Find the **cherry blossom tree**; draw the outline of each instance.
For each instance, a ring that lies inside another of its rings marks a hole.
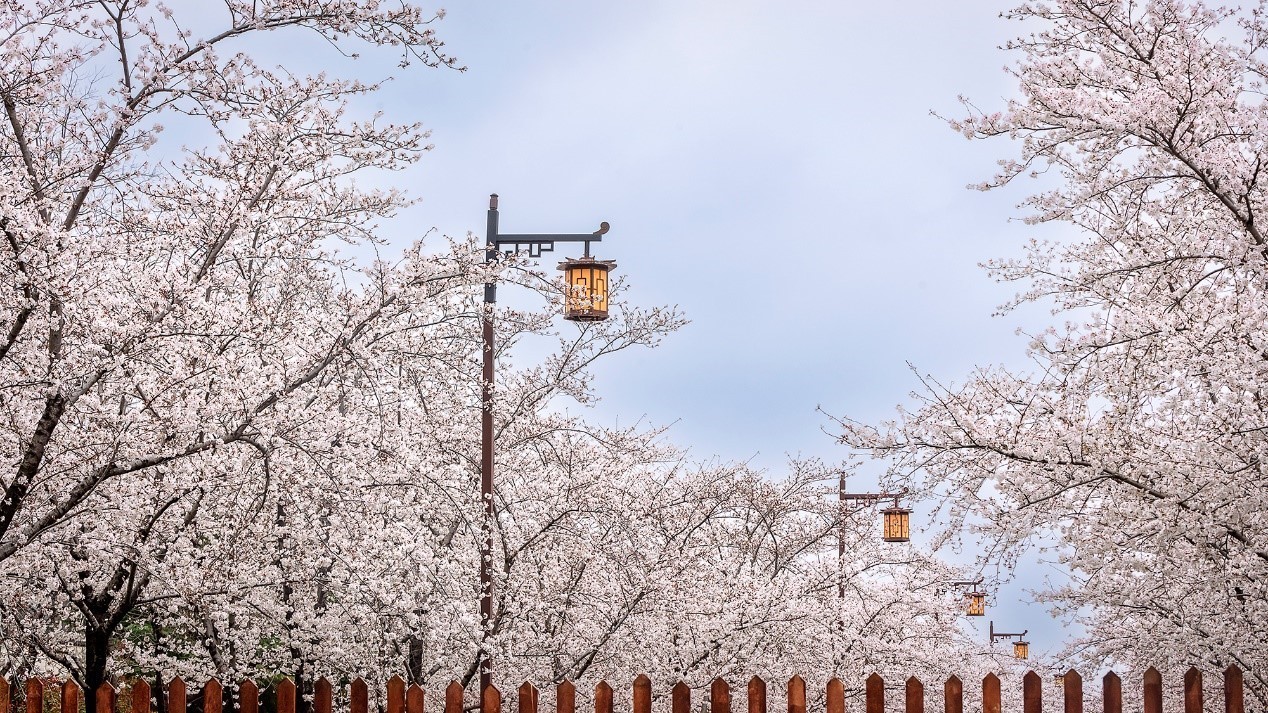
[[[1087,636],[1071,645],[1070,656],[1139,667],[1242,666],[1259,701],[1266,698],[1268,539],[1264,518],[1265,347],[1267,247],[1263,236],[1265,137],[1264,4],[1244,13],[1183,1],[1056,0],[1024,4],[1007,15],[1035,31],[1010,44],[1021,94],[998,113],[982,113],[973,107],[951,126],[973,139],[1010,137],[1021,149],[982,190],[1043,174],[1047,187],[1027,200],[1033,223],[1064,222],[1076,228],[1067,238],[1029,243],[1022,257],[989,262],[993,277],[1023,285],[1015,303],[1046,301],[1069,320],[1032,337],[1029,372],[983,367],[954,385],[927,378],[915,405],[887,424],[843,423],[844,442],[888,460],[891,475],[940,505],[948,541],[964,527],[990,544],[983,558],[1008,564],[1035,538],[1057,538],[1071,582],[1046,594],[1050,603],[1087,626]]]
[[[470,246],[433,257],[415,251],[394,265],[357,263],[338,244],[375,245],[374,226],[408,202],[402,192],[358,187],[349,179],[358,172],[407,166],[427,148],[422,127],[349,116],[348,103],[376,87],[328,76],[300,77],[259,67],[239,48],[263,33],[309,31],[349,53],[357,46],[395,45],[404,63],[453,66],[428,24],[435,19],[413,6],[384,7],[377,2],[225,2],[215,31],[197,37],[168,6],[137,1],[98,3],[48,1],[4,4],[0,12],[0,176],[0,229],[5,237],[4,340],[0,347],[6,461],[12,464],[0,503],[0,567],[36,575],[18,582],[48,600],[9,609],[18,630],[36,630],[28,614],[59,601],[79,615],[82,656],[71,658],[49,638],[27,639],[91,687],[104,680],[110,639],[147,594],[189,526],[211,516],[230,523],[234,514],[213,508],[243,506],[271,483],[267,459],[282,446],[295,445],[314,469],[331,463],[339,432],[353,421],[360,438],[374,435],[339,396],[364,353],[386,334],[462,320],[467,290],[477,279]],[[164,120],[183,128],[165,142]],[[362,457],[374,444],[358,441]],[[264,465],[246,463],[254,452]]]

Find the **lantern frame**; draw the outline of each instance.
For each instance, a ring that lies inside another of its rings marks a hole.
[[[616,267],[616,261],[599,260],[587,255],[581,258],[569,258],[558,264],[558,269],[564,273],[564,293],[563,318],[570,321],[585,322],[602,321],[608,319],[609,275],[611,270]]]
[[[965,594],[967,600],[966,611],[966,616],[984,616],[986,603],[986,593],[979,591],[972,591]]]
[[[1013,641],[1014,653],[1015,658],[1020,659],[1028,659],[1028,654],[1029,642],[1023,640],[1019,640],[1014,642]]]
[[[896,506],[883,510],[882,539],[886,542],[910,542],[910,515],[912,510]]]

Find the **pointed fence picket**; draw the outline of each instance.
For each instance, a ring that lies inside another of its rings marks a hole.
[[[710,685],[710,713],[731,713],[730,698],[730,692],[729,687],[724,679],[720,678],[715,678]],[[596,706],[596,713],[601,713],[597,708]]]
[[[14,696],[21,690],[25,702],[21,713],[45,713],[46,706],[61,713],[80,713],[81,701],[86,713],[115,713],[121,700],[128,713],[154,713],[155,707],[164,713],[187,713],[187,683],[176,677],[163,689],[155,689],[144,679],[129,680],[122,694],[107,682],[88,696],[72,681],[32,678],[17,685],[0,676],[0,713],[15,713]],[[288,678],[273,683],[272,696],[263,696],[259,684],[252,680],[241,681],[233,701],[227,701],[222,683],[212,677],[197,691],[202,713],[300,713],[297,685]],[[425,689],[396,675],[385,683],[383,699],[371,705],[370,688],[362,678],[352,679],[347,690],[347,713],[425,713]],[[640,674],[626,690],[632,713],[653,713],[653,700],[668,693],[669,713],[692,713],[692,690],[682,680],[657,693],[651,679]],[[527,681],[515,689],[517,713],[576,713],[576,687],[566,679],[557,685],[553,710],[541,706],[539,690]],[[1245,713],[1244,673],[1235,665],[1222,671],[1223,713]],[[1203,673],[1195,667],[1185,672],[1177,685],[1184,713],[1204,713]],[[1063,701],[1063,713],[1085,713],[1083,676],[1072,669],[1059,677],[1056,691]],[[1162,713],[1164,684],[1160,671],[1152,667],[1143,672],[1139,710],[1143,713]],[[1043,713],[1043,679],[1032,670],[1021,677],[1022,713]],[[1088,713],[1123,713],[1122,680],[1111,670],[1101,679],[1101,710]],[[863,681],[863,713],[886,713],[886,688],[884,679],[874,672]],[[714,678],[705,692],[708,713],[734,713],[731,686],[724,678]],[[903,681],[902,713],[925,713],[925,688],[920,679],[912,676]],[[755,675],[747,681],[745,713],[768,713],[767,682]],[[840,678],[831,678],[821,690],[824,695],[823,713],[846,713],[846,687]],[[1001,679],[993,673],[982,678],[981,713],[1001,713]],[[819,713],[807,710],[806,682],[796,675],[785,683],[787,713]],[[334,686],[324,677],[312,683],[311,713],[333,713]],[[964,713],[963,682],[953,675],[943,683],[944,713]],[[611,713],[624,707],[616,705],[617,691],[604,680],[593,687],[593,713]],[[444,691],[443,713],[466,713],[466,691],[459,682],[451,682]],[[492,685],[479,698],[480,713],[504,713],[502,692]]]
[[[845,713],[845,695],[843,682],[839,678],[831,678],[827,684],[825,713]]]
[[[333,697],[333,688],[329,681],[325,677],[321,677],[314,683],[313,705],[314,713],[332,713]]]
[[[1064,713],[1083,713],[1083,699],[1082,676],[1076,671],[1069,669],[1061,678],[1064,702]]]
[[[1121,679],[1112,670],[1103,677],[1103,709],[1104,713],[1122,713]]]
[[[749,681],[747,687],[747,694],[748,700],[747,713],[766,713],[767,709],[767,694],[765,682],[759,677],[753,676]]]
[[[1042,683],[1038,674],[1033,671],[1028,671],[1023,678],[1023,713],[1042,713]]]
[[[641,674],[633,681],[632,702],[632,713],[652,713],[652,687],[650,679],[645,674]]]
[[[519,707],[519,713],[538,713],[538,691],[531,683],[525,682],[519,687],[517,696]]]
[[[463,694],[464,690],[459,682],[453,681],[447,687],[445,693],[445,700],[444,713],[462,713],[463,709]]]
[[[187,699],[186,685],[182,678],[176,676],[169,684],[167,694],[167,713],[186,713]]]
[[[1231,665],[1223,673],[1224,681],[1225,713],[1244,713],[1243,673],[1238,667]]]
[[[865,713],[885,713],[884,698],[884,683],[882,678],[876,673],[872,673],[866,680],[865,685]]]
[[[1001,713],[1002,709],[1001,702],[1001,681],[993,672],[984,677],[982,685],[983,689],[982,702],[983,713]]]
[[[905,709],[907,713],[924,713],[924,688],[922,682],[917,678],[913,676],[907,679],[905,686]]]
[[[944,701],[945,713],[963,713],[963,684],[959,677],[953,675],[948,678],[944,685]]]
[[[788,713],[807,713],[806,708],[806,692],[804,680],[799,675],[794,675],[790,680],[788,684],[787,695],[787,701]]]

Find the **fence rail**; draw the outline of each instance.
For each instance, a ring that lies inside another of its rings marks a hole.
[[[189,713],[191,707],[204,713],[261,713],[261,688],[252,680],[241,681],[233,701],[227,701],[224,686],[214,677],[202,685],[197,699],[190,707],[186,682],[176,677],[167,685],[165,697],[157,698],[146,680],[135,680],[122,694],[128,713],[154,713],[155,703],[165,713]],[[59,684],[46,679],[29,678],[22,687],[24,709],[13,706],[17,687],[0,677],[0,713],[79,713],[81,690],[72,680]],[[276,713],[333,713],[334,688],[326,678],[315,680],[310,704],[301,704],[294,682],[286,678],[273,685]],[[388,713],[424,713],[425,690],[394,676],[387,683],[382,709]],[[1224,713],[1244,713],[1243,673],[1234,665],[1223,671]],[[1142,674],[1142,713],[1163,713],[1163,680],[1157,669],[1150,668]],[[1059,687],[1064,704],[1063,713],[1084,713],[1083,679],[1077,671],[1070,671],[1060,677]],[[1184,674],[1181,689],[1184,713],[1203,713],[1203,674],[1192,667]],[[1022,677],[1022,713],[1043,713],[1042,678],[1032,670]],[[1112,670],[1102,678],[1102,713],[1123,713],[1122,680]],[[865,713],[885,713],[887,708],[885,682],[875,672],[866,679],[864,690]],[[981,713],[1002,713],[1001,680],[992,672],[981,681]],[[708,713],[733,713],[731,687],[719,677],[708,686]],[[935,713],[925,709],[924,685],[916,676],[904,680],[903,713]],[[652,713],[653,693],[651,679],[640,674],[631,686],[632,713]],[[943,683],[944,713],[964,713],[964,686],[960,678],[952,676]],[[85,711],[115,712],[121,695],[110,683],[102,685],[84,707]],[[359,677],[348,685],[348,713],[371,713],[369,686]],[[747,713],[767,713],[767,683],[756,676],[747,681]],[[807,713],[805,680],[795,675],[786,684],[787,713]],[[827,681],[824,713],[846,713],[846,690],[840,678]],[[684,682],[678,682],[669,690],[670,713],[692,713],[692,691]],[[539,690],[527,681],[517,688],[517,713],[539,713]],[[555,713],[576,713],[576,687],[567,680],[557,685]],[[594,687],[594,713],[613,713],[614,688],[603,680]],[[443,713],[464,713],[464,688],[452,681],[444,691]],[[502,692],[494,685],[484,691],[480,703],[481,713],[503,713]]]

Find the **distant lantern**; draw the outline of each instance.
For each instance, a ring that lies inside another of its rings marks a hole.
[[[967,610],[966,612],[968,616],[984,616],[985,610],[985,593],[978,591],[974,591],[967,594]]]
[[[1014,655],[1016,659],[1028,659],[1028,652],[1029,642],[1018,640],[1013,643]]]
[[[911,510],[899,507],[894,507],[883,510],[883,540],[887,542],[908,542],[910,534],[909,517]]]
[[[608,316],[608,272],[617,265],[614,261],[600,261],[588,256],[578,259],[569,259],[559,264],[557,268],[564,272],[565,284],[564,319],[574,321],[586,322],[606,320]]]

